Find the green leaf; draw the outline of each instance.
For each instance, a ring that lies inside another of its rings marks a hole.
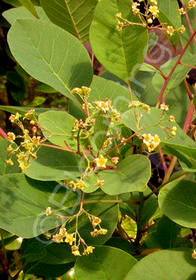
[[[6,140],[8,139],[4,139],[0,141],[0,175],[2,175],[12,173],[20,173],[20,168],[18,166],[17,159],[16,161],[16,156],[12,156],[12,160],[14,164],[13,166],[6,164],[6,161],[9,157],[7,151],[7,147],[8,147],[10,143]]]
[[[14,114],[18,113],[17,112],[21,114],[22,115],[23,115],[27,112],[32,109],[32,107],[28,107],[16,106],[6,106],[0,105],[0,110],[8,112]],[[45,108],[34,108],[36,113],[38,114],[41,113],[46,112],[51,109]],[[53,110],[56,110],[57,112],[58,109],[53,108]]]
[[[45,207],[52,207],[53,210],[60,214],[71,213],[77,209],[75,205],[77,197],[74,193],[70,191],[63,186],[58,185],[54,182],[42,182],[29,179],[22,174],[9,174],[0,177],[1,185],[0,183],[1,194],[0,217],[0,227],[8,231],[24,238],[31,238],[39,235],[51,229],[56,227],[63,222],[53,215],[46,217],[45,212]]]
[[[131,2],[128,0],[121,1],[113,0],[101,0],[98,4],[95,10],[94,18],[91,26],[90,33],[90,40],[92,47],[93,51],[98,59],[108,71],[114,74],[126,82],[128,82],[140,66],[141,63],[143,62],[148,42],[148,33],[147,29],[141,26],[137,25],[131,25],[125,28],[121,31],[117,31],[117,20],[114,16],[121,11],[123,17],[128,19],[130,21],[137,22],[138,18],[132,14],[130,6]]]
[[[23,19],[35,19],[35,18],[26,8],[22,7],[17,7],[19,8],[14,8],[7,10],[3,13],[3,17],[12,25],[16,20]],[[49,20],[44,11],[41,7],[35,7],[36,11],[38,15],[41,20],[49,21]]]
[[[175,223],[166,217],[166,216],[162,216],[160,220],[158,221],[156,225],[152,226],[150,230],[148,232],[147,236],[145,240],[145,244],[148,248],[152,249],[153,248],[159,248],[166,249],[175,248],[177,243],[177,238],[180,232],[180,227]]]
[[[22,249],[22,255],[23,255],[25,259],[25,263],[39,262],[49,264],[63,264],[71,262],[74,260],[74,256],[71,252],[69,245],[65,243],[57,244],[59,243],[50,242],[52,241],[44,238],[45,237],[39,236],[39,238],[31,239],[26,239],[23,241],[21,251]]]
[[[56,93],[57,91],[51,87],[47,85],[40,82],[39,82],[35,88],[35,89],[37,92],[50,93]]]
[[[161,211],[173,221],[178,224],[185,227],[196,228],[196,221],[195,217],[196,213],[196,182],[185,180],[174,180],[162,188],[159,194],[158,200]]]
[[[46,138],[52,143],[59,146],[64,147],[68,145],[70,148],[74,149],[78,146],[77,145],[76,139],[74,139],[72,134],[73,134],[72,130],[76,119],[66,112],[62,111],[50,111],[40,114],[38,120],[43,133]]]
[[[53,23],[59,26],[78,38],[82,42],[88,41],[89,30],[90,26],[93,16],[93,12],[95,7],[97,3],[97,0],[55,0],[51,1],[45,0],[41,0],[41,5],[48,16]]]
[[[41,147],[37,154],[37,159],[31,161],[31,166],[27,169],[25,173],[27,176],[36,180],[47,181],[59,180],[63,180],[66,178],[75,178],[80,175],[84,170],[84,160],[80,160],[80,156],[63,150],[56,149],[49,147]]]
[[[49,85],[77,103],[76,98],[69,91],[74,87],[89,86],[92,78],[92,69],[89,56],[86,50],[78,40],[70,34],[59,27],[51,23],[45,21],[31,20],[25,19],[27,20],[19,20],[14,23],[11,28],[8,35],[8,40],[11,51],[18,63],[32,76],[40,81]]]
[[[96,116],[94,128],[94,132],[92,141],[95,142],[97,148],[100,149],[102,146],[106,138],[111,119],[103,114],[101,113],[100,113]]]
[[[158,207],[158,201],[156,196],[154,195],[153,195],[144,201],[143,208],[140,215],[140,223],[141,227],[145,225],[153,215],[157,209]],[[133,219],[135,222],[137,219],[137,214],[139,210],[139,206],[138,204],[128,203],[121,203],[120,206],[120,210],[123,215],[127,215]],[[120,199],[125,200],[132,200],[132,201],[136,200],[140,200],[140,197],[138,192],[134,192],[129,194],[124,194],[119,197]],[[145,196],[149,194],[150,192],[148,188],[144,193]]]
[[[33,4],[31,0],[18,0],[26,9],[32,13],[33,16],[34,14],[34,17],[38,18],[39,17]]]
[[[91,90],[91,92],[88,99],[90,102],[99,101],[105,101],[106,97],[112,101],[112,104],[118,111],[123,112],[127,110],[128,109],[128,105],[130,102],[129,92],[128,89],[121,85],[117,83],[103,78],[98,76],[94,76],[92,82],[90,86]],[[137,98],[134,94],[132,99],[137,100]]]
[[[95,280],[114,280],[125,279],[126,276],[131,267],[135,265],[136,259],[127,253],[122,250],[115,248],[107,246],[100,246],[95,248],[94,253],[86,257],[78,258],[75,267],[76,280],[81,280],[88,279]]]
[[[100,178],[104,180],[104,185],[101,187],[104,192],[110,195],[117,195],[123,193],[137,191],[142,191],[146,188],[146,184],[147,184],[151,176],[151,167],[149,159],[142,155],[131,155],[126,158],[119,163],[116,170],[108,170],[100,172]]]
[[[35,263],[30,263],[25,266],[24,269],[25,275],[27,274],[25,273],[34,274],[30,276],[32,277],[27,280],[31,280],[36,274],[38,277],[42,276],[49,277],[48,279],[52,279],[50,277],[59,277],[66,273],[73,267],[73,263],[61,264],[54,265],[54,264],[39,263],[33,262]]]
[[[175,0],[167,0],[163,1],[158,1],[158,7],[160,11],[159,17],[159,21],[165,23],[167,23],[167,25],[172,26],[175,28],[179,28],[181,25],[181,17],[178,12],[179,6],[177,1]],[[168,38],[175,44],[178,42],[179,38],[179,37],[178,33],[174,33],[173,37],[168,35]]]
[[[185,172],[196,172],[196,148],[194,148],[186,146],[174,144],[168,144],[170,145],[165,144],[164,146],[163,144],[163,151],[168,154],[177,156],[182,168]]]
[[[158,6],[162,13],[172,22],[173,26],[177,28],[181,26],[181,17],[178,12],[179,6],[177,1],[175,0],[166,0],[164,1],[158,1]],[[165,22],[161,19],[160,17],[160,22]]]
[[[8,141],[5,139],[4,139],[0,141],[0,175],[4,175],[6,172],[6,167],[7,165],[5,161],[7,160],[7,154],[6,150],[8,146]]]
[[[168,117],[169,117],[166,113],[164,118],[161,118],[162,111],[156,108],[151,108],[151,110],[150,111],[145,113],[143,111],[143,116],[141,117],[139,121],[135,114],[140,114],[142,110],[138,109],[133,109],[129,110],[122,115],[122,117],[123,123],[134,131],[136,131],[140,134],[149,133],[153,135],[158,134],[161,140],[161,143],[169,145],[172,144],[176,144],[181,146],[188,147],[196,148],[196,145],[194,141],[184,133],[182,129],[176,124],[169,122]],[[164,127],[171,128],[174,124],[177,128],[176,136],[175,136],[170,139],[168,139],[168,131],[165,130]]]
[[[194,280],[196,276],[196,260],[192,258],[192,249],[184,249],[182,250],[163,250],[159,252],[153,253],[144,258],[140,261],[131,269],[126,278],[126,280],[178,280]]]

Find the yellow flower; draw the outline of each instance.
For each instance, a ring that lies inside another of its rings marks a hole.
[[[186,29],[184,25],[182,25],[178,28],[178,32],[182,34],[183,33],[187,30]]]
[[[85,186],[84,181],[81,180],[79,181],[75,184],[75,187],[81,190],[84,189]]]
[[[122,31],[124,24],[124,23],[119,21],[117,25],[117,29],[118,31]]]
[[[150,106],[146,104],[143,104],[142,106],[142,110],[143,109],[147,111],[150,111]]]
[[[152,135],[150,134],[145,134],[141,135],[143,136],[143,143],[147,144],[151,142],[152,140]]]
[[[72,253],[74,256],[81,256],[80,252],[79,251],[79,247],[75,245],[71,247]]]
[[[96,163],[97,167],[104,168],[106,168],[106,164],[108,160],[101,155],[102,156],[100,156],[94,160]]]
[[[152,142],[148,144],[147,147],[148,152],[152,152],[156,147],[156,145]]]
[[[7,148],[7,152],[10,153],[14,150],[13,149],[11,145],[10,144]]]
[[[132,11],[136,16],[140,11],[137,6],[139,6],[139,3],[135,2],[132,4]]]
[[[89,94],[91,91],[91,89],[85,86],[82,86],[81,88],[83,96],[84,95],[89,95]]]
[[[98,236],[100,234],[98,229],[94,229],[91,233],[90,231],[91,236],[94,237]]]
[[[112,157],[111,160],[112,163],[117,164],[119,161],[119,157]]]
[[[142,104],[144,104],[139,101],[132,101],[131,104],[130,102],[128,106],[131,107],[138,107],[142,105]]]
[[[175,136],[176,135],[176,131],[173,131],[172,129],[171,134],[173,136]]]
[[[169,110],[169,106],[165,104],[160,104],[160,110],[164,111],[168,111]]]
[[[50,216],[52,214],[51,207],[46,207],[45,211],[45,215],[48,216]]]
[[[149,10],[155,18],[156,17],[157,17],[159,13],[159,10],[157,6],[151,6],[150,5]]]
[[[11,115],[9,118],[9,120],[13,123],[17,122],[18,120],[19,122],[19,119],[21,116],[17,111],[16,115],[12,114]]]
[[[27,120],[31,120],[33,117],[35,113],[35,111],[36,110],[33,109],[29,110],[24,116],[24,120],[26,117]]]
[[[96,226],[100,224],[101,223],[101,219],[98,217],[93,217],[91,221],[93,226]]]
[[[194,0],[189,0],[188,4],[188,8],[189,7],[191,8],[196,7],[196,1]]]
[[[41,137],[39,136],[35,137],[37,136],[33,136],[32,139],[32,141],[35,146],[39,146],[40,145],[40,141]]]
[[[19,167],[20,167],[22,172],[24,172],[30,165],[30,163],[28,162],[21,162],[17,161],[19,162]]]
[[[177,131],[177,127],[175,126],[174,126],[170,129],[173,131]]]
[[[169,121],[171,122],[175,122],[175,117],[172,115],[169,116]]]
[[[167,35],[168,33],[171,37],[174,33],[175,31],[173,27],[174,26],[167,26],[167,31],[166,29]]]
[[[106,102],[102,101],[96,101],[95,103],[99,109],[105,113],[110,111],[111,109],[111,101],[109,100],[104,101]]]
[[[59,233],[62,237],[66,237],[68,233],[67,232],[66,228],[62,227],[59,229]]]
[[[156,134],[153,136],[152,143],[155,144],[157,147],[159,145],[161,141],[159,136]]]
[[[71,92],[73,94],[78,94],[79,95],[83,93],[81,92],[83,92],[81,88],[78,88],[76,87],[72,89]]]
[[[16,138],[14,133],[10,132],[9,133],[8,131],[7,136],[8,141],[13,142]]]
[[[21,152],[17,155],[18,161],[25,161],[26,160],[26,156],[24,152]]]
[[[179,10],[178,8],[178,12],[180,15],[184,15],[185,13],[185,12],[184,8],[180,8]]]
[[[88,255],[92,253],[94,252],[92,251],[96,248],[92,246],[87,246],[87,247],[84,251],[83,255]]]
[[[107,229],[102,228],[98,231],[100,235],[106,235],[108,231]]]
[[[14,164],[12,160],[11,159],[7,159],[6,162],[8,165],[13,166]]]
[[[68,243],[70,244],[68,245],[72,245],[75,240],[76,240],[73,236],[73,234],[67,234],[66,237],[65,242]]]
[[[102,180],[98,179],[96,185],[100,187],[104,185],[104,180]]]
[[[57,233],[58,234],[53,235],[52,239],[54,242],[59,243],[63,242],[63,237]]]

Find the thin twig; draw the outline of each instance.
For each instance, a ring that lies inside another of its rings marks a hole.
[[[172,68],[164,83],[160,93],[158,97],[156,106],[157,108],[160,104],[162,100],[163,96],[164,93],[170,80],[170,79],[172,76],[176,68],[179,64],[187,49],[189,45],[193,39],[196,33],[196,29],[190,37],[186,44],[186,45],[179,56],[176,62]]]

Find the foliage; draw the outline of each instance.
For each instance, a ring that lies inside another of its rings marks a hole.
[[[10,279],[77,279],[114,280],[195,279],[196,255],[196,191],[195,97],[196,89],[194,77],[196,61],[195,54],[196,35],[195,22],[196,0],[143,1],[119,0],[42,0],[38,1],[24,0],[7,0],[1,23],[4,34],[9,30],[1,49],[6,58],[0,69],[1,90],[7,95],[0,107],[6,114],[0,128],[0,186],[1,190],[0,221],[0,261],[0,274]]]

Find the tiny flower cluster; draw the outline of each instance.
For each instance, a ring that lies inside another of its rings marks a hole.
[[[181,34],[185,32],[186,30],[185,26],[183,25],[182,24],[179,28],[175,29],[174,28],[173,26],[167,26],[166,31],[167,34],[171,36],[173,36],[175,32],[181,33]]]
[[[91,89],[85,86],[80,87],[82,88],[78,88],[76,87],[71,90],[72,95],[73,94],[77,94],[84,97],[85,96],[87,96],[88,98],[88,96],[91,91]]]
[[[117,121],[118,123],[121,119],[121,116],[119,112],[112,106],[112,104],[111,100],[107,99],[104,101],[96,101],[94,102],[97,108],[102,112],[106,114],[108,114],[109,113],[112,120],[113,121]]]
[[[57,243],[66,243],[70,245],[71,247],[71,251],[74,256],[88,255],[92,253],[95,248],[92,246],[87,245],[85,241],[81,236],[78,230],[78,220],[79,215],[83,214],[86,215],[91,224],[93,228],[93,232],[90,232],[91,236],[95,237],[99,235],[103,235],[107,234],[107,229],[104,229],[100,227],[101,220],[100,218],[92,215],[82,208],[80,208],[79,212],[71,217],[69,217],[65,223],[60,227],[54,235],[52,235],[52,241],[56,242]],[[76,227],[75,231],[71,233],[67,230],[66,225],[67,223],[73,221],[75,218],[76,222]],[[61,218],[66,218],[64,217],[59,215],[52,211],[51,207],[46,207],[45,211],[45,215],[47,216],[54,215]],[[81,249],[82,246],[83,252]]]
[[[11,115],[9,119],[12,123],[17,125],[22,131],[22,135],[17,135],[17,136],[12,132],[8,132],[7,137],[7,139],[10,143],[8,147],[7,146],[7,151],[10,157],[6,162],[9,165],[13,165],[14,163],[12,159],[13,155],[17,154],[16,155],[19,166],[23,173],[30,165],[30,160],[37,158],[36,154],[41,142],[41,137],[36,135],[37,131],[37,121],[35,115],[35,110],[29,110],[23,117],[19,113],[13,114]],[[21,120],[21,119],[29,121],[29,124],[32,125],[31,130],[25,129],[25,128]],[[20,145],[16,147],[15,141],[17,137],[20,141]]]
[[[101,223],[101,219],[98,217],[94,217],[96,216],[89,215],[89,219],[92,225],[93,229],[92,233],[91,231],[90,233],[92,237],[95,237],[99,235],[106,235],[107,233],[107,229],[101,228],[100,223]]]
[[[187,6],[189,7],[187,8],[192,8],[196,7],[196,1],[194,0],[189,0]]]
[[[131,101],[133,102],[129,103],[129,107],[132,108],[138,108],[139,107],[146,111],[150,111],[150,106],[146,104],[139,101]]]
[[[152,152],[160,143],[161,142],[160,138],[156,133],[154,136],[150,134],[145,134],[141,135],[143,136],[143,142],[147,148],[148,152]]]

